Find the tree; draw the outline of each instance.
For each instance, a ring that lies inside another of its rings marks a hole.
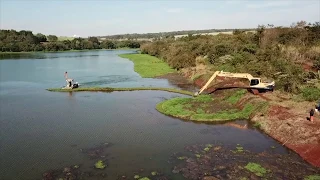
[[[238,35],[244,33],[244,31],[237,29],[236,28],[233,32],[233,35]]]
[[[105,41],[103,41],[101,45],[102,48],[109,49],[116,49],[116,46],[114,42],[107,40]]]
[[[47,41],[47,37],[44,35],[40,33],[36,34],[36,36],[37,37],[39,42],[46,42]]]
[[[58,37],[54,35],[48,35],[47,38],[49,42],[56,42],[58,39]]]
[[[307,24],[307,22],[305,21],[301,21],[297,22],[295,27],[298,28],[304,28]]]
[[[99,41],[97,37],[89,37],[88,40],[89,41],[93,43],[95,43],[99,44]]]
[[[84,49],[84,42],[83,44],[84,39],[79,37],[80,38],[76,38],[71,41],[72,45],[72,49],[80,50]]]

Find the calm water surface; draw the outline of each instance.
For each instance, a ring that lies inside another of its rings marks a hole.
[[[117,54],[134,52],[129,50],[119,50],[115,51],[98,51],[30,54],[15,56],[0,61],[0,105],[1,109],[0,116],[0,179],[41,179],[42,174],[49,170],[79,164],[83,170],[91,170],[96,161],[88,158],[85,154],[81,153],[79,149],[92,147],[105,142],[114,144],[108,150],[108,166],[104,171],[107,175],[107,179],[115,179],[119,176],[126,175],[132,176],[133,172],[142,168],[146,171],[161,171],[169,175],[173,167],[167,163],[168,157],[175,152],[182,151],[184,146],[192,144],[221,142],[226,145],[234,146],[239,143],[248,149],[259,152],[274,145],[278,153],[289,153],[272,139],[254,129],[244,130],[221,124],[222,125],[197,124],[176,119],[158,113],[155,109],[155,105],[162,100],[182,95],[167,92],[155,91],[115,92],[111,93],[89,92],[66,93],[48,92],[45,88],[60,87],[65,85],[64,72],[68,71],[69,75],[84,86],[136,87],[147,86],[179,88],[164,79],[143,79],[133,71],[133,63],[117,56]]]

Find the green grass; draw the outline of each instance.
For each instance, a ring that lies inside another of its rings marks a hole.
[[[46,89],[49,91],[56,92],[72,92],[91,91],[99,91],[104,92],[123,91],[132,91],[149,90],[154,90],[171,92],[176,93],[193,96],[194,93],[189,91],[182,90],[170,88],[149,87],[142,87],[124,88],[120,88],[102,87],[78,87],[80,88],[71,89],[53,88]]]
[[[186,110],[183,105],[184,104],[190,102],[191,99],[189,98],[181,98],[177,97],[179,98],[174,98],[166,101],[160,102],[162,103],[157,104],[156,108],[158,111],[163,113],[167,115],[171,115],[177,117],[187,117],[192,115],[193,113],[193,111]]]
[[[176,72],[176,71],[168,66],[167,63],[166,63],[159,59],[153,56],[148,55],[144,54],[121,54],[120,57],[129,59],[130,60],[134,63],[134,71],[138,73],[141,77],[146,78],[152,78],[158,76],[164,75],[169,73]]]
[[[240,90],[236,91],[233,95],[228,97],[227,99],[226,97],[226,101],[232,104],[236,104],[246,93],[248,91],[244,90]]]
[[[199,97],[198,95],[196,99],[195,97],[195,101],[204,103],[207,102],[211,102],[213,99],[211,95],[200,95]]]
[[[205,112],[203,109],[199,108],[198,108],[196,112],[199,114],[204,114]]]
[[[241,110],[236,109],[232,109],[224,111],[220,111],[216,113],[208,114],[206,114],[204,110],[200,107],[193,109],[195,110],[190,110],[190,105],[194,102],[200,102],[204,100],[204,98],[206,103],[208,98],[209,100],[209,95],[201,95],[194,98],[183,98],[179,97],[171,99],[161,102],[157,104],[156,109],[160,112],[166,115],[196,121],[223,121],[241,119],[248,119],[251,114],[255,109],[253,105],[252,104],[248,104]]]
[[[304,180],[320,180],[320,175],[311,175],[306,177],[305,176]]]
[[[267,170],[260,165],[256,163],[253,163],[249,162],[245,167],[247,170],[251,172],[260,177],[263,177],[267,172]]]
[[[210,114],[194,114],[191,116],[191,120],[200,121],[223,121],[241,119],[248,119],[252,112],[253,112],[254,108],[252,104],[247,104],[242,110],[236,111],[234,110],[220,111],[216,113]]]

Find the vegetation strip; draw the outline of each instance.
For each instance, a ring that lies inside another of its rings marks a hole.
[[[138,73],[141,77],[146,78],[152,78],[158,76],[164,75],[169,73],[176,72],[176,71],[167,65],[168,64],[164,62],[156,57],[144,54],[121,54],[120,57],[129,59],[130,60],[134,63],[134,71]]]
[[[48,91],[57,92],[71,92],[90,91],[99,91],[104,92],[123,91],[131,91],[148,90],[154,90],[171,92],[176,93],[193,96],[194,93],[189,91],[182,90],[170,88],[149,87],[142,87],[124,88],[120,88],[102,87],[83,87],[81,88],[69,89],[55,88],[51,88],[47,89]]]
[[[233,109],[224,111],[220,111],[215,113],[207,113],[202,110],[203,109],[199,109],[196,111],[197,112],[184,109],[183,105],[181,104],[180,103],[189,99],[193,100],[189,98],[175,98],[173,99],[167,100],[157,104],[156,109],[160,112],[164,114],[179,118],[192,120],[195,121],[223,121],[241,119],[248,119],[254,109],[253,105],[249,104],[248,104],[241,110],[237,110]]]

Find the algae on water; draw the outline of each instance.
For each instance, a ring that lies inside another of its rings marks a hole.
[[[236,148],[238,153],[239,152],[243,152],[244,150],[244,148],[240,146],[238,146]]]
[[[99,160],[99,161],[95,163],[95,168],[100,169],[104,169],[106,167],[102,160]]]
[[[245,168],[256,175],[260,177],[263,177],[267,172],[267,170],[260,165],[256,163],[249,162],[245,167]]]
[[[214,146],[211,144],[207,144],[206,147],[211,148]]]
[[[208,152],[213,146],[212,144],[206,144],[206,148],[205,146],[204,151]]]
[[[182,157],[179,157],[176,159],[183,160],[188,158],[185,156],[180,156]]]
[[[139,179],[141,177],[138,175],[134,175],[134,179]]]
[[[142,177],[144,178],[140,178],[139,180],[151,180],[147,177]]]

